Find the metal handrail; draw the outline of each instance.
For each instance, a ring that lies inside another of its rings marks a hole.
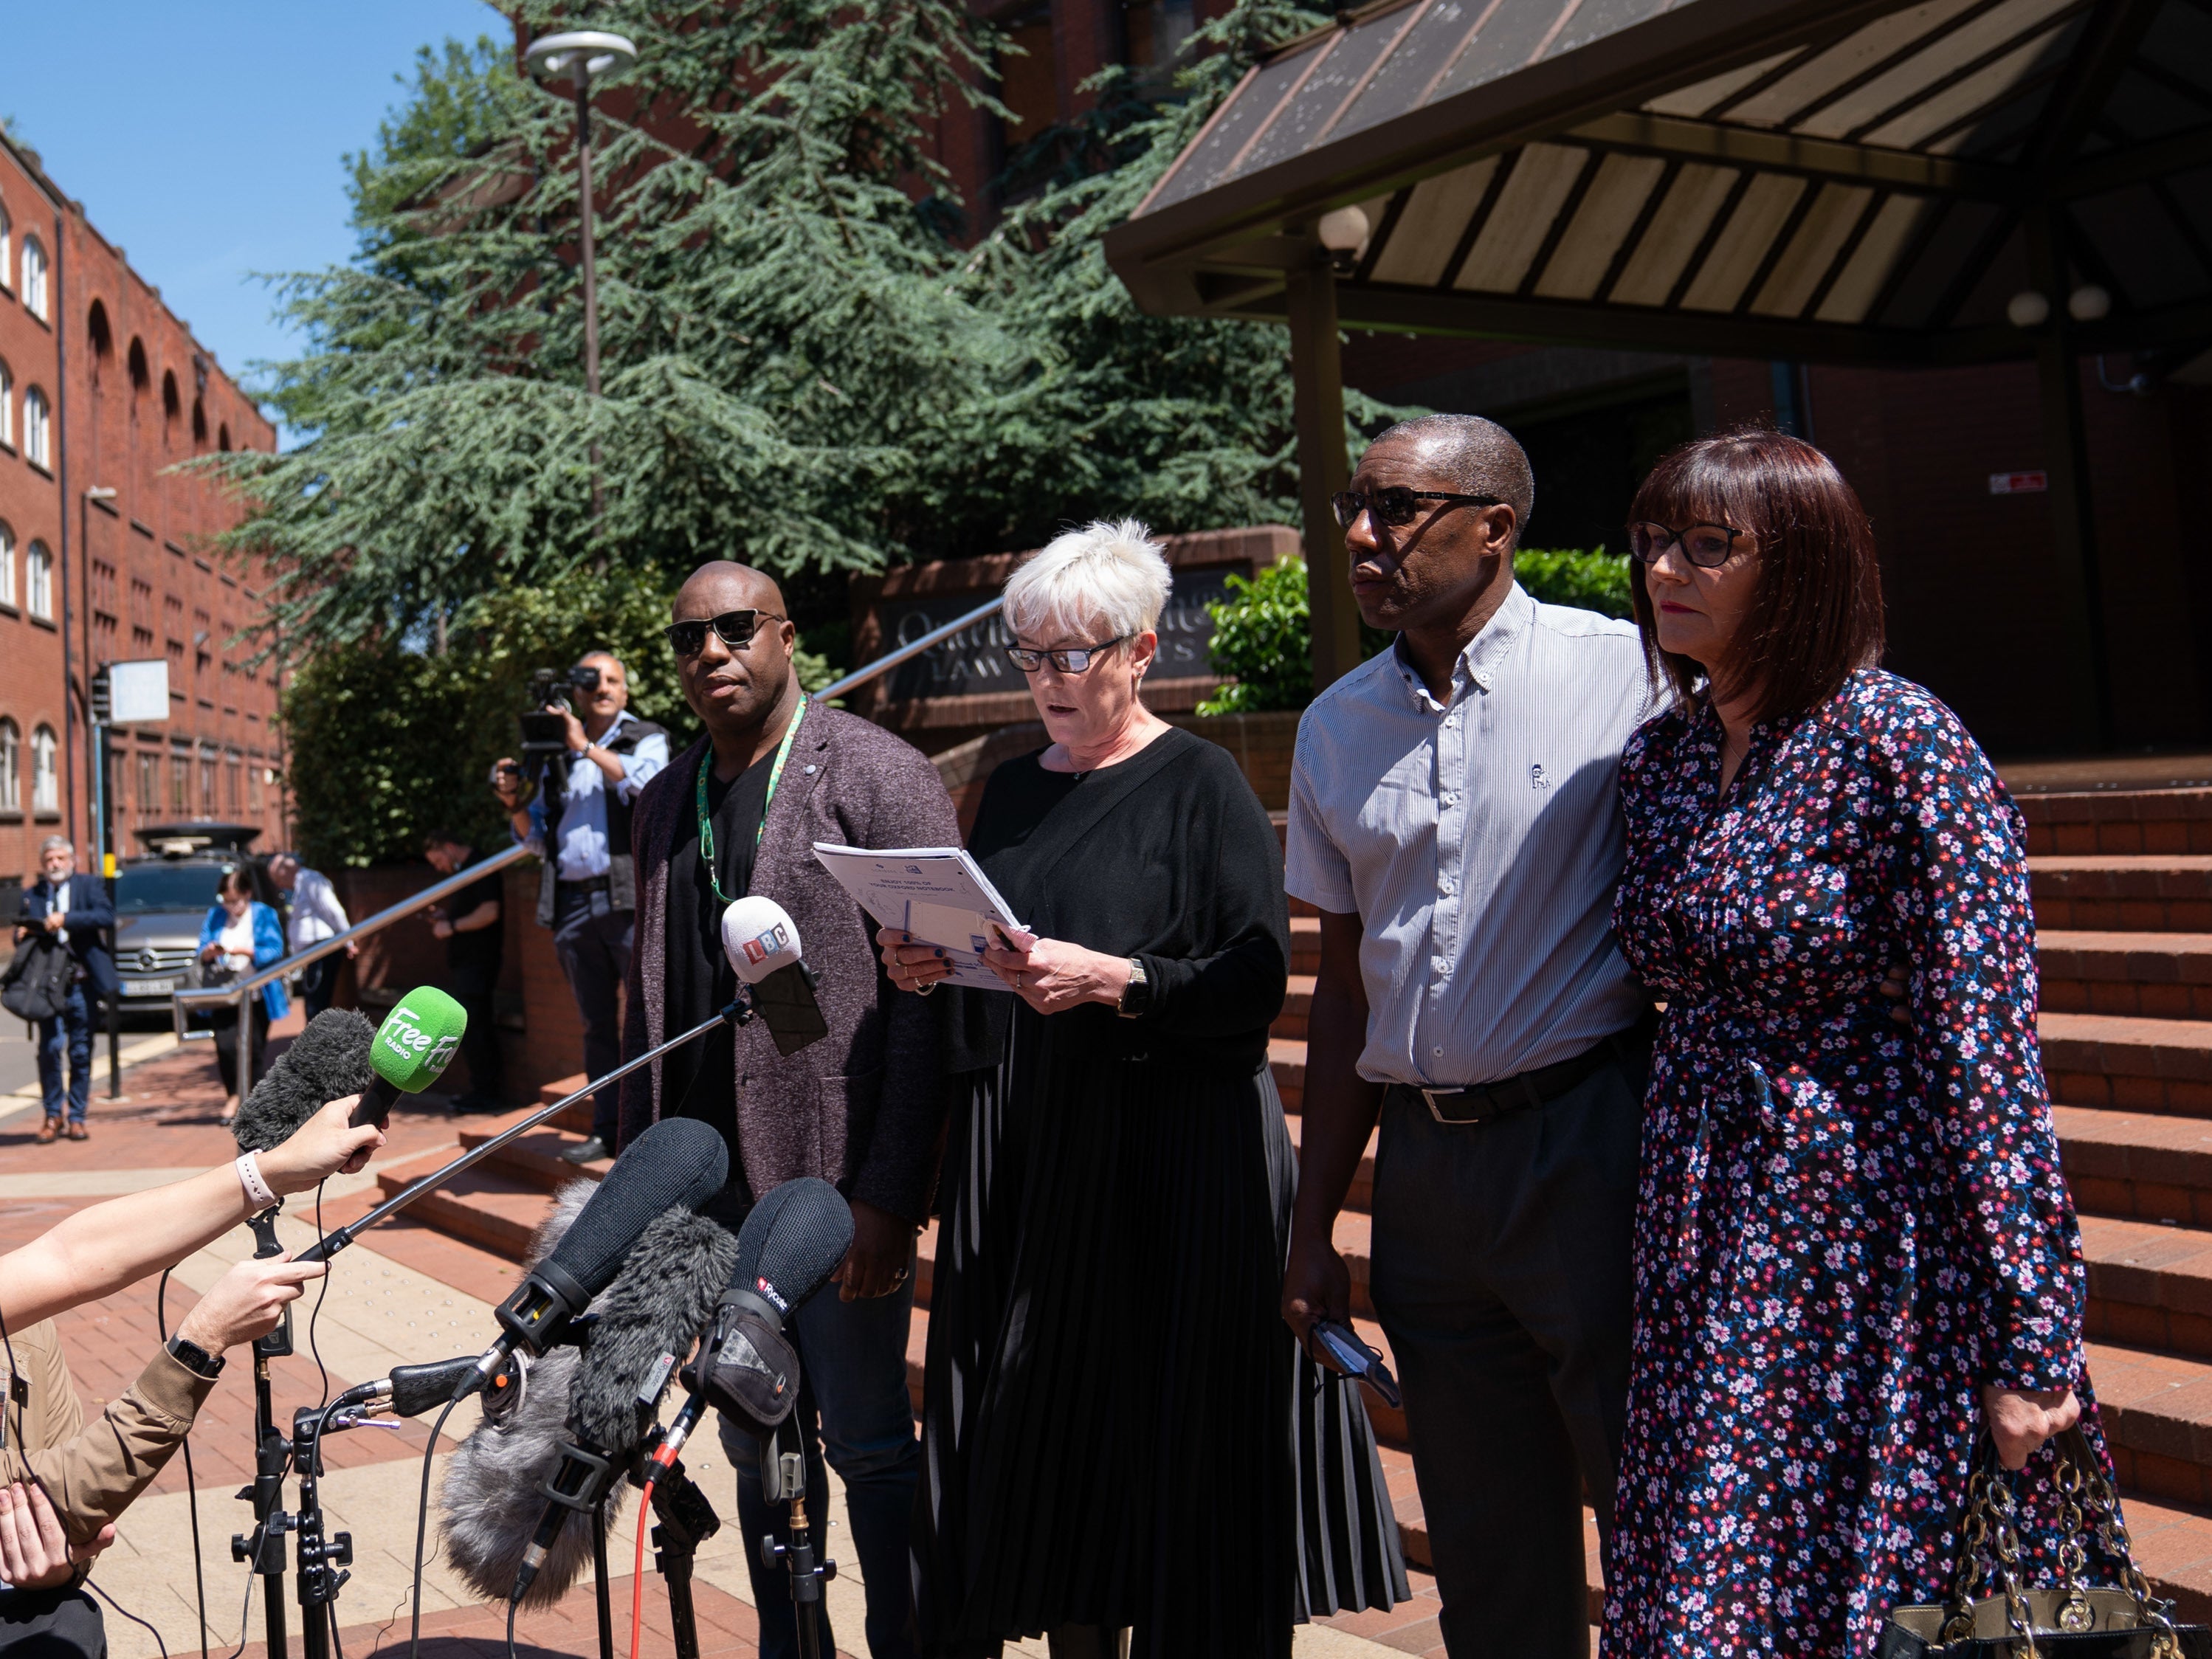
[[[194,1010],[234,1004],[240,1022],[239,1075],[241,1100],[252,1084],[251,1043],[246,1041],[248,1000],[269,984],[359,939],[372,934],[531,854],[527,847],[518,842],[330,937],[286,957],[231,984],[220,987],[180,989],[172,994],[173,1024],[179,1042],[212,1036],[213,1032],[187,1032],[186,1018]]]
[[[938,628],[811,694],[825,702],[875,678],[998,611],[1004,605],[1003,593],[978,606],[957,618]]]
[[[529,855],[528,848],[518,842],[352,926],[345,931],[288,956],[233,983],[223,987],[180,989],[172,994],[173,1025],[179,1042],[212,1036],[214,1033],[187,1030],[188,1015],[197,1010],[235,1006],[240,1038],[238,1052],[239,1092],[241,1101],[252,1085],[247,1009],[251,998],[269,985],[360,939],[368,936]],[[1000,611],[1005,601],[1000,594],[811,694],[825,702],[876,678]]]

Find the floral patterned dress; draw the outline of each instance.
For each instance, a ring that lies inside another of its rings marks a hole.
[[[1942,1601],[1980,1427],[1980,1386],[2087,1389],[2081,1340],[2085,1279],[2077,1224],[2063,1178],[2036,1038],[2036,978],[2022,823],[1984,755],[1940,701],[1897,676],[1863,670],[1828,703],[1793,725],[1753,727],[1747,757],[1725,793],[1720,788],[1722,726],[1709,708],[1668,712],[1644,725],[1627,745],[1621,785],[1629,846],[1614,920],[1626,957],[1665,1005],[1646,1103],[1635,1249],[1638,1316],[1603,1643],[1606,1656],[1871,1655],[1893,1605]],[[2050,1582],[2056,1540],[2048,1449],[2018,1478],[2029,1577]],[[1894,1022],[1879,986],[1892,962],[1909,968],[1909,1027]],[[2112,1580],[2093,1546],[2091,1583]]]

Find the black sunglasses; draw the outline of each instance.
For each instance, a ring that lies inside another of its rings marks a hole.
[[[1492,506],[1507,504],[1502,499],[1492,495],[1415,490],[1404,486],[1393,486],[1370,491],[1348,490],[1333,495],[1330,502],[1341,528],[1348,529],[1363,513],[1368,514],[1378,526],[1402,526],[1413,521],[1423,501],[1441,501],[1455,505]]]
[[[1079,675],[1086,672],[1103,654],[1134,635],[1126,635],[1086,647],[1039,651],[1013,645],[1004,647],[1010,660],[1024,673],[1036,673],[1047,660],[1062,675]]]
[[[1717,568],[1727,562],[1737,541],[1749,534],[1723,524],[1696,523],[1680,531],[1652,521],[1637,521],[1627,526],[1630,551],[1638,561],[1648,566],[1656,564],[1669,549],[1679,546],[1688,562],[1701,568]]]
[[[663,630],[673,651],[679,658],[690,658],[703,651],[708,629],[732,650],[744,648],[753,640],[762,619],[781,621],[786,619],[776,614],[748,609],[726,611],[710,619],[677,622]]]

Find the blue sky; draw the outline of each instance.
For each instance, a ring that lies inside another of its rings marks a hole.
[[[511,39],[511,25],[482,0],[378,0],[368,6],[338,0],[76,0],[76,4],[8,7],[9,57],[37,68],[0,83],[0,114],[15,117],[17,136],[40,152],[48,173],[162,295],[230,373],[249,380],[251,362],[291,355],[292,337],[273,317],[270,291],[251,273],[318,268],[345,260],[353,250],[342,156],[372,143],[379,121],[403,94],[392,76],[410,70],[416,48],[448,37]]]

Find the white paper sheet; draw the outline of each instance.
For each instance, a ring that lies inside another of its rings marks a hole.
[[[825,868],[881,927],[900,928],[916,940],[945,950],[953,969],[949,983],[1004,992],[1007,988],[983,963],[985,945],[1000,940],[1022,949],[1035,941],[965,848],[870,849],[817,842],[813,852]]]

